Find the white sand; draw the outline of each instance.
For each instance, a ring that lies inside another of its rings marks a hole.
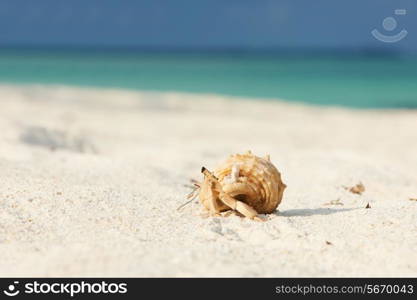
[[[236,100],[218,96],[144,93],[114,90],[94,90],[63,87],[12,86],[2,85],[0,93],[0,276],[417,276],[417,202],[408,199],[417,197],[417,111],[373,111],[312,107],[276,102]],[[278,213],[269,216],[268,222],[260,223],[234,216],[223,218],[202,218],[200,204],[191,204],[178,213],[175,209],[184,202],[189,189],[184,186],[191,177],[200,178],[200,169],[203,165],[211,169],[230,154],[249,150],[259,155],[270,154],[288,186]],[[341,186],[351,186],[361,181],[367,189],[361,197],[347,191]],[[343,205],[325,205],[338,198]],[[369,202],[371,209],[364,209]]]

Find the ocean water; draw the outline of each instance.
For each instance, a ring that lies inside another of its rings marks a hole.
[[[178,52],[159,53],[124,51],[15,50],[4,49],[0,51],[0,83],[22,83],[63,84],[86,86],[123,88],[156,91],[175,91],[199,93],[212,93],[247,97],[296,101],[322,105],[332,105],[365,108],[417,108],[417,58],[391,55],[325,54],[299,53],[295,54],[261,53],[182,53]]]

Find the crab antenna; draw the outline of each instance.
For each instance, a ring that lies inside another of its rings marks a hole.
[[[184,203],[177,208],[177,211],[181,210],[181,209],[190,203],[194,200],[194,196],[192,199]]]

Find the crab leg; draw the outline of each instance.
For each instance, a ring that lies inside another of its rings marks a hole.
[[[209,197],[210,199],[209,204],[210,208],[209,210],[212,215],[218,215],[220,212],[216,199],[217,198],[214,192],[214,189],[212,188],[209,191],[209,192],[211,196]],[[216,183],[212,182],[211,181],[211,186],[214,187],[212,186]]]
[[[219,193],[218,197],[222,202],[233,210],[237,211],[247,217],[251,219],[255,219],[260,220],[257,216],[258,215],[255,209],[243,202],[235,199],[224,192],[221,185],[216,177],[209,171],[203,167],[201,172],[212,182],[213,186]],[[210,204],[211,208],[216,212],[217,205],[214,200]],[[211,198],[214,199],[216,198],[214,197]]]
[[[222,191],[219,194],[219,199],[225,204],[232,209],[237,211],[244,215],[246,217],[251,218],[249,219],[254,219],[258,214],[255,209],[243,202],[235,199]]]

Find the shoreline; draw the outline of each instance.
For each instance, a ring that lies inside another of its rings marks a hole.
[[[417,250],[417,202],[408,199],[417,197],[417,175],[414,168],[417,164],[417,110],[326,107],[281,101],[263,101],[216,95],[177,93],[142,92],[120,89],[81,88],[59,85],[8,85],[0,84],[1,109],[0,114],[0,253],[0,275],[8,277],[33,276],[60,277],[110,276],[195,277],[227,276],[248,277],[336,276],[349,277],[415,277],[417,273],[415,254]],[[202,218],[200,204],[191,204],[178,213],[176,208],[186,201],[185,196],[189,191],[185,186],[190,178],[199,178],[202,164],[212,169],[229,155],[248,150],[261,156],[269,153],[288,187],[277,212],[268,216],[268,221],[259,223],[233,216],[225,218]],[[362,195],[351,194],[343,186],[352,186],[360,182],[367,188]]]
[[[179,91],[171,90],[149,90],[121,87],[115,87],[92,85],[66,84],[56,83],[10,82],[0,81],[0,89],[7,90],[21,90],[60,91],[64,92],[77,91],[88,93],[93,93],[108,92],[114,94],[119,93],[125,96],[125,99],[129,99],[136,98],[136,101],[141,101],[150,102],[144,98],[148,96],[154,98],[158,98],[164,100],[165,96],[172,98],[181,98],[189,101],[196,98],[201,98],[206,101],[223,101],[267,103],[274,103],[287,104],[291,106],[324,109],[337,109],[349,111],[382,112],[410,112],[417,111],[416,107],[368,107],[352,106],[340,104],[325,104],[313,102],[308,102],[300,100],[287,99],[276,97],[246,97],[229,94]]]

